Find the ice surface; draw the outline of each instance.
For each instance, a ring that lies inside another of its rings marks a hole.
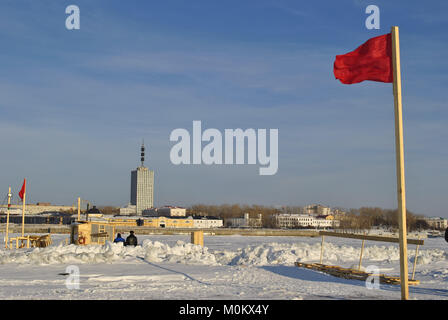
[[[187,235],[153,235],[139,236],[139,245],[134,248],[108,242],[104,246],[92,245],[86,246],[62,245],[67,235],[53,235],[54,245],[44,248],[10,250],[0,249],[0,299],[199,299],[400,299],[399,286],[381,286],[381,290],[368,290],[362,281],[340,279],[321,273],[295,267],[293,262],[319,262],[321,249],[320,238],[282,237],[204,236],[205,247],[191,244]],[[448,273],[447,244],[443,238],[425,239],[425,245],[420,247],[415,277],[422,282],[419,286],[409,288],[413,299],[448,299]],[[362,264],[363,268],[374,265],[389,275],[399,275],[399,254],[398,245],[366,241]],[[348,267],[358,267],[361,241],[328,237],[324,244],[323,263]],[[73,290],[66,288],[66,276],[61,275],[69,265],[79,266],[81,289]],[[414,260],[415,246],[408,245],[410,277]]]

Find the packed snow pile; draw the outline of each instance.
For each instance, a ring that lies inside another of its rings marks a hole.
[[[448,260],[445,251],[440,249],[433,249],[429,250],[421,250],[417,258],[417,264],[426,265],[437,262],[442,261]],[[414,262],[414,256],[412,256],[410,261]]]
[[[286,244],[270,243],[268,244],[249,246],[236,252],[221,251],[215,253],[217,261],[222,264],[239,265],[294,265],[295,262],[300,262],[311,263],[320,261],[321,247],[320,243],[311,244],[305,243]],[[340,246],[327,242],[324,246],[324,253],[323,258],[324,262],[339,265],[346,263],[359,261],[360,252],[360,248],[345,245]],[[399,261],[399,250],[398,246],[372,246],[364,248],[363,259],[372,261],[387,262]],[[417,260],[417,264],[427,264],[439,261],[447,260],[445,251],[438,249],[431,249],[427,250],[420,250],[419,255]],[[409,251],[409,258],[413,263],[414,257],[413,252]]]
[[[292,265],[296,262],[319,262],[321,251],[321,243],[308,244],[303,242],[299,243],[269,243],[258,245],[252,245],[234,250],[210,250],[206,247],[178,241],[172,246],[156,241],[144,240],[142,244],[135,247],[108,242],[103,246],[95,245],[79,246],[73,245],[63,246],[63,245],[41,248],[10,250],[0,250],[0,264],[16,263],[21,264],[58,264],[69,263],[76,264],[91,263],[111,263],[136,261],[144,259],[149,262],[161,262],[210,265]],[[360,248],[346,245],[337,245],[330,243],[324,243],[324,263],[340,265],[359,261]],[[383,262],[392,262],[399,261],[399,246],[375,246],[364,247],[363,260]],[[418,264],[427,264],[447,260],[445,251],[438,249],[428,249],[419,251]],[[414,260],[413,252],[409,251],[410,262]]]
[[[71,263],[75,264],[92,263],[112,263],[129,259],[143,259],[153,262],[160,262],[164,261],[168,262],[192,264],[203,264],[212,265],[216,264],[215,256],[208,252],[208,248],[179,241],[172,247],[157,241],[153,242],[149,240],[145,240],[140,246],[125,246],[121,243],[116,244],[109,242],[102,246],[96,245],[89,245],[83,246],[71,245],[65,246],[61,245],[57,246],[41,248],[10,250],[0,250],[0,264],[14,263],[23,264],[54,264]]]
[[[140,256],[143,256],[145,260],[152,262],[165,262],[180,263],[195,264],[216,265],[217,263],[214,255],[208,251],[208,248],[181,241],[179,241],[172,247],[166,244],[157,241],[153,242],[149,240],[144,240],[141,250],[142,252]],[[137,250],[138,246],[134,249]]]

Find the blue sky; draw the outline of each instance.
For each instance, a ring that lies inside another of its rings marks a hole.
[[[28,201],[73,204],[78,196],[98,205],[125,205],[129,201],[130,173],[139,163],[139,146],[143,138],[149,152],[148,166],[155,171],[155,201],[157,206],[171,204],[186,206],[197,203],[219,204],[226,203],[277,205],[304,205],[317,202],[334,207],[377,206],[396,209],[396,193],[393,100],[391,84],[369,82],[344,86],[333,78],[334,55],[350,52],[369,38],[389,32],[392,25],[400,26],[402,68],[407,201],[409,210],[426,215],[448,217],[446,206],[448,120],[447,101],[448,4],[444,1],[306,1],[259,0],[255,1],[98,1],[2,0],[0,7],[0,145],[2,149],[0,179],[4,194],[11,184],[16,198],[24,177],[28,180]],[[274,128],[279,129],[279,170],[275,176],[258,176],[259,165],[174,166],[169,159],[171,131],[177,128],[192,130],[192,120],[201,120],[203,129]],[[77,4],[81,12],[81,30],[68,31],[65,27],[65,7]],[[381,30],[365,29],[365,7],[374,3],[380,8]]]

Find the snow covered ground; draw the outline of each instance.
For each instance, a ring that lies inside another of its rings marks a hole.
[[[293,262],[319,262],[321,238],[289,237],[204,236],[204,248],[190,244],[190,235],[138,235],[139,243],[138,247],[124,247],[120,244],[107,243],[103,246],[86,246],[62,245],[68,235],[52,235],[54,243],[51,247],[13,250],[0,249],[0,299],[205,299],[209,300],[246,299],[278,299],[282,300],[301,299],[400,299],[400,285],[380,285],[380,289],[368,289],[363,281],[341,279],[325,274],[295,267]],[[410,288],[410,299],[448,299],[448,266],[447,251],[448,245],[443,238],[425,238],[425,245],[420,247],[415,278],[421,281],[420,285]],[[366,241],[363,259],[363,267],[374,265],[379,267],[381,272],[390,275],[399,275],[399,253],[397,244]],[[349,267],[358,265],[361,240],[356,240],[325,237],[324,263]],[[68,266],[76,266],[79,270],[79,289],[67,288],[65,279],[70,278]],[[408,245],[410,277],[415,251],[415,245]]]

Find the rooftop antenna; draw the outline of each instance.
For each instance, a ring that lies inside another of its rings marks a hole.
[[[142,138],[141,154],[141,166],[144,167],[145,152],[144,141]]]

